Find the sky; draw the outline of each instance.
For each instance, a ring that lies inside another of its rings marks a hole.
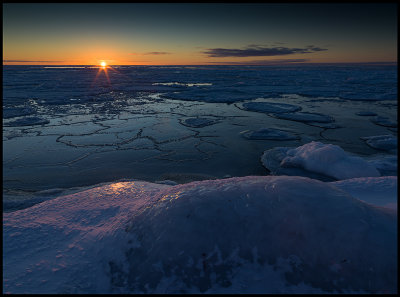
[[[104,60],[110,65],[206,65],[233,64],[260,65],[300,63],[350,63],[397,62],[397,14],[398,8],[396,3],[361,3],[357,4],[337,3],[283,3],[252,3],[248,4],[224,3],[99,3],[95,4],[81,3],[5,3],[3,7],[3,65],[97,65]]]

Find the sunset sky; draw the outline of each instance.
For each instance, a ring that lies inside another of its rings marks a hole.
[[[112,65],[204,65],[233,64],[264,65],[300,62],[313,63],[397,62],[397,3],[374,4],[370,3],[350,4],[299,4],[295,3],[275,4],[251,4],[173,3],[169,4],[153,3],[116,3],[90,4],[68,3],[16,4],[3,4],[3,65],[39,64],[46,65],[97,65],[103,60]]]

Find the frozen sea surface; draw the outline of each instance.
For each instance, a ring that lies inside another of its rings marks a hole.
[[[297,147],[313,141],[338,145],[346,151],[361,157],[383,157],[393,155],[393,151],[384,151],[363,139],[367,136],[397,135],[397,66],[300,66],[270,67],[214,66],[118,66],[108,69],[108,78],[96,67],[82,67],[4,66],[3,71],[3,202],[6,211],[22,208],[50,198],[43,191],[55,189],[60,196],[73,189],[120,180],[124,178],[151,181],[169,180],[179,183],[230,176],[265,175],[270,174],[259,160],[263,152],[276,147]],[[377,116],[356,116],[356,112],[375,112]]]
[[[3,66],[3,293],[397,293],[397,66],[370,66],[309,66],[291,67],[195,66],[114,66],[107,71],[108,77],[96,67]]]

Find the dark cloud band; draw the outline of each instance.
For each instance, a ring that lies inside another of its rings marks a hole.
[[[256,66],[271,65],[281,65],[299,63],[303,63],[311,61],[308,59],[275,59],[273,60],[256,60],[240,62],[234,61],[213,62],[210,62],[210,63],[222,65],[252,65]]]
[[[244,49],[237,49],[215,48],[209,49],[203,52],[210,57],[241,57],[264,56],[275,56],[284,55],[299,54],[303,54],[321,51],[326,51],[327,49],[316,47],[311,45],[304,48],[298,48],[276,47],[248,47]]]

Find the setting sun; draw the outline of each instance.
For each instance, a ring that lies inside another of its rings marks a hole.
[[[101,67],[105,68],[107,65],[108,64],[104,61],[103,61],[100,63]]]

